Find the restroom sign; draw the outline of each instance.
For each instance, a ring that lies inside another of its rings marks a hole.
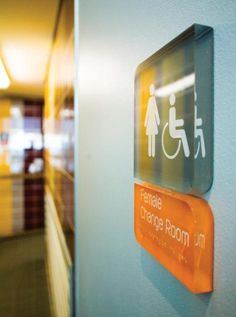
[[[214,225],[212,212],[210,206],[203,199],[175,192],[167,191],[164,189],[144,184],[135,184],[134,189],[135,196],[134,203],[135,215],[134,219],[135,229],[135,235],[138,242],[144,248],[193,293],[200,293],[211,292],[213,289],[213,255],[214,233]]]
[[[135,179],[173,189],[180,192],[198,194],[204,193],[211,187],[213,176],[213,36],[211,28],[198,25],[194,25],[141,64],[137,69],[135,81],[135,158]]]

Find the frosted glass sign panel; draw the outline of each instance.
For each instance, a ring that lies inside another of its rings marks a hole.
[[[138,67],[135,80],[135,177],[139,180],[169,188],[186,193],[201,194],[207,191],[211,186],[213,177],[213,32],[212,28],[195,24],[145,61]]]

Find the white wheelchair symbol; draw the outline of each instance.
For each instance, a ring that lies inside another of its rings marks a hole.
[[[203,158],[205,158],[206,154],[204,138],[203,131],[201,127],[202,127],[202,120],[201,118],[197,118],[197,107],[196,102],[197,98],[197,94],[195,92],[195,99],[194,116],[194,120],[195,124],[194,129],[194,136],[196,140],[199,137],[197,148],[197,150],[194,156],[194,158],[197,158],[199,154],[200,148],[201,146],[201,153]]]
[[[176,112],[175,103],[176,99],[174,94],[172,94],[169,99],[170,106],[171,106],[169,110],[169,120],[165,125],[163,129],[162,136],[162,148],[165,155],[168,159],[174,159],[179,153],[182,144],[184,152],[185,157],[189,157],[190,155],[190,151],[189,147],[185,130],[182,128],[184,125],[184,120],[182,119],[176,119]],[[178,139],[178,143],[176,151],[172,154],[167,153],[164,142],[164,137],[166,130],[167,126],[169,126],[169,133],[170,137],[174,139]]]
[[[190,157],[190,151],[185,130],[183,129],[184,125],[184,119],[176,119],[176,108],[174,107],[176,99],[174,94],[172,94],[169,99],[170,106],[169,113],[169,120],[165,125],[163,129],[162,136],[162,148],[165,155],[168,159],[174,159],[178,155],[182,144],[185,157]],[[197,158],[200,152],[201,147],[201,152],[203,159],[206,155],[204,137],[202,127],[202,118],[197,118],[197,106],[195,103],[194,112],[194,137],[195,139],[199,138],[196,152],[194,155],[195,160]],[[164,138],[166,131],[167,127],[169,127],[169,134],[171,138],[179,140],[176,147],[176,151],[172,154],[168,153],[165,146]],[[195,101],[196,103],[197,96],[195,92]]]

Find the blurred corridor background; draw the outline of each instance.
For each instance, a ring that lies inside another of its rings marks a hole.
[[[73,313],[73,272],[72,265],[74,257],[73,189],[74,177],[73,141],[74,135],[74,109],[73,86],[74,68],[73,55],[74,43],[73,0],[27,1],[10,0],[0,2],[0,316],[68,316]]]

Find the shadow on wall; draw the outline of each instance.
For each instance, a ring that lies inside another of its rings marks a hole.
[[[171,306],[183,317],[196,317],[205,316],[212,294],[213,293],[203,294],[193,294],[184,286],[169,272],[149,254],[143,250],[141,252],[141,259],[143,271],[145,275],[151,282],[154,286],[166,299]]]

